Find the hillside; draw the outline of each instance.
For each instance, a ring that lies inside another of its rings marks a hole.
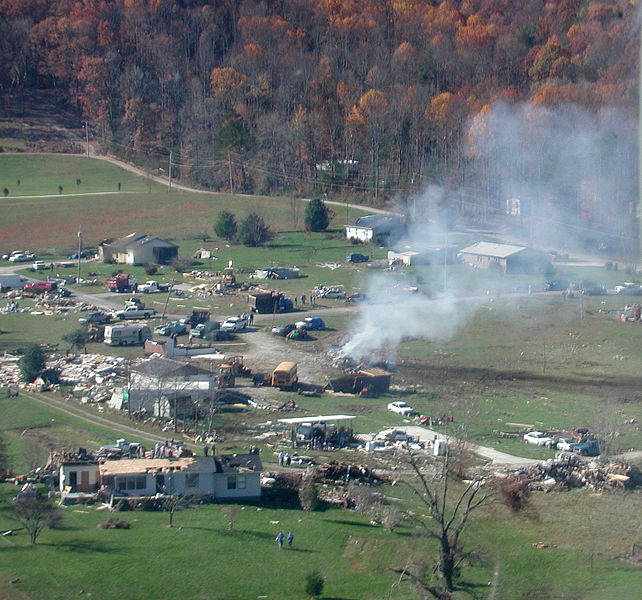
[[[65,110],[77,124],[87,122],[95,146],[138,162],[174,168],[174,174],[210,189],[262,193],[278,191],[363,196],[376,203],[424,195],[427,185],[439,185],[438,193],[426,197],[427,211],[447,219],[487,220],[506,211],[508,201],[519,200],[520,226],[541,245],[567,239],[569,227],[584,246],[602,246],[621,255],[635,254],[637,245],[636,126],[639,33],[636,4],[620,0],[563,2],[487,0],[368,0],[364,1],[216,2],[201,0],[90,0],[0,0],[0,53],[6,67],[0,74],[1,112],[15,118],[34,108],[43,92],[53,99],[52,122]]]

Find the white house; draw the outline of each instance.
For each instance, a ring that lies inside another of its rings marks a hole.
[[[158,458],[106,461],[100,465],[100,484],[129,496],[147,496],[159,493],[168,494],[206,496],[221,500],[236,499],[256,499],[261,497],[260,478],[262,463],[258,454],[233,455],[169,458]]]
[[[347,239],[354,239],[366,243],[373,241],[383,241],[387,242],[391,239],[398,239],[404,233],[404,227],[402,221],[397,217],[381,214],[372,214],[358,218],[354,224],[345,226]]]
[[[122,238],[103,242],[98,247],[99,257],[105,262],[111,262],[122,264],[138,265],[151,263],[162,264],[169,264],[178,257],[178,246],[172,243],[147,234],[134,232]]]
[[[180,405],[189,406],[212,397],[215,391],[214,375],[209,370],[183,362],[162,357],[153,357],[132,368],[128,390],[129,411],[134,412],[144,410],[148,413],[163,417],[171,417],[176,416],[175,411]]]

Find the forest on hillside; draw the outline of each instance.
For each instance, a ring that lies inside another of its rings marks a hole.
[[[588,243],[599,243],[628,254],[637,236],[637,116],[640,37],[637,2],[625,0],[151,0],[0,0],[0,111],[14,114],[38,91],[47,91],[59,107],[87,122],[94,141],[120,156],[171,160],[175,173],[204,187],[258,193],[281,191],[367,197],[374,204],[423,196],[430,211],[449,218],[481,219],[509,210],[535,240],[572,231]]]

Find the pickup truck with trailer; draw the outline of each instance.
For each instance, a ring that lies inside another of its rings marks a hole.
[[[135,306],[128,306],[122,310],[116,311],[112,314],[113,317],[119,319],[148,319],[157,312],[153,309],[143,308],[139,308]]]
[[[109,291],[117,293],[124,293],[136,291],[139,282],[136,279],[125,273],[121,273],[106,280],[106,286]]]
[[[152,338],[152,334],[150,328],[144,324],[131,324],[127,325],[106,325],[104,332],[104,343],[111,346],[138,345],[143,345],[145,341]]]
[[[138,286],[138,292],[144,293],[148,293],[167,292],[169,289],[169,284],[160,284],[154,280],[149,280],[144,283]]]

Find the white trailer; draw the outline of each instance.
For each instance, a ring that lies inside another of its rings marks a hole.
[[[12,289],[19,288],[23,288],[26,283],[28,282],[27,279],[18,274],[11,273],[7,274],[0,274],[0,290]]]
[[[136,345],[143,345],[145,341],[152,338],[152,334],[150,328],[144,324],[133,324],[129,325],[106,325],[104,332],[104,343],[111,346]]]

